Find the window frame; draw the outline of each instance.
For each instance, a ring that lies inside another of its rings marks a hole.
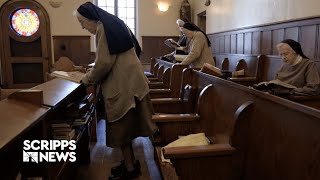
[[[133,33],[136,37],[137,31],[137,0],[134,0],[134,19],[133,17],[134,21],[134,32],[131,28],[126,24],[129,28],[132,32],[133,31]],[[118,15],[118,0],[114,0],[114,15],[118,17],[122,20]],[[100,0],[94,0],[94,4],[100,8],[103,7],[104,7],[106,6],[101,6],[101,7],[98,5],[98,1]],[[103,0],[106,1],[108,0]],[[126,17],[127,19],[127,16]]]

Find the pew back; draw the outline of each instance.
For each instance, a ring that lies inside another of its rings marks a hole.
[[[233,54],[226,54],[224,55],[217,55],[216,58],[217,64],[216,62],[216,67],[217,67],[223,70],[235,71],[243,69],[245,70],[245,76],[256,77],[258,73],[258,68],[259,60],[258,56],[254,55]],[[239,65],[239,63],[240,59],[241,61]]]
[[[228,164],[227,162],[231,161],[242,160],[237,163],[238,167],[232,172],[237,175],[237,179],[254,180],[259,179],[263,180],[272,179],[318,179],[320,176],[320,156],[319,152],[320,148],[320,111],[294,102],[242,86],[238,84],[199,72],[191,71],[190,76],[193,82],[189,82],[192,86],[196,86],[200,89],[210,82],[213,88],[213,94],[206,100],[211,102],[211,111],[207,111],[207,115],[211,117],[211,121],[201,127],[202,132],[214,137],[214,143],[229,143],[229,137],[233,134],[231,143],[237,150],[236,156],[231,159],[224,156],[217,156],[217,150],[211,146],[203,146],[196,148],[178,148],[165,150],[165,157],[170,157],[176,169],[178,175],[183,179],[191,179],[197,177],[190,174],[192,163],[202,167],[212,167],[211,171],[204,171],[201,177],[203,179],[213,179],[217,161],[222,166]],[[235,121],[234,116],[240,106],[248,102],[253,102],[252,106],[239,121]]]

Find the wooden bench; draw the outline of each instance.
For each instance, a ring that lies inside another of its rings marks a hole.
[[[145,71],[144,74],[148,77],[154,77],[155,74],[153,73],[155,73],[154,68],[154,67],[156,63],[155,57],[154,59],[153,56],[150,60],[150,70],[149,71]]]
[[[180,92],[182,79],[183,69],[187,68],[187,66],[186,65],[176,64],[172,64],[171,68],[170,69],[171,73],[170,75],[169,86],[170,87],[166,88],[150,89],[150,92],[151,98],[158,98],[169,97],[173,97],[175,98],[180,97]],[[166,81],[168,81],[167,79]]]
[[[156,59],[156,64],[160,65],[159,66],[157,74],[158,74],[157,78],[147,78],[152,82],[149,82],[149,88],[152,89],[169,88],[170,84],[171,72],[171,67],[175,64],[168,62],[164,61],[160,59]]]
[[[257,83],[258,79],[258,70],[260,59],[258,56],[251,55],[233,54],[228,54],[224,55],[216,55],[217,63],[216,67],[220,68],[222,70],[233,72],[238,71],[243,69],[245,73],[243,77],[233,77],[227,78],[230,80],[237,83],[247,86]]]
[[[206,100],[214,103],[209,111],[211,120],[203,130],[207,134],[213,137],[213,145],[190,147],[174,147],[164,149],[164,156],[171,159],[179,179],[243,179],[247,180],[266,179],[318,179],[320,176],[319,155],[320,139],[320,111],[288,100],[271,95],[228,81],[215,77],[201,74],[201,72],[194,72],[194,80],[203,83],[207,81],[212,84],[213,94]]]

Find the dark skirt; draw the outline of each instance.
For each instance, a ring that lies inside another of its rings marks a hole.
[[[149,94],[140,101],[136,98],[135,99],[136,107],[129,110],[122,118],[117,121],[113,122],[106,122],[106,139],[106,143],[108,147],[118,148],[129,143],[134,139],[138,137],[147,137],[153,135],[158,129],[152,121],[152,116],[154,113],[153,107],[151,101]]]

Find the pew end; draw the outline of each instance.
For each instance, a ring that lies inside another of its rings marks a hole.
[[[159,134],[160,138],[160,142],[156,142],[162,146],[171,142],[176,139],[179,135],[183,135],[192,134],[200,131],[199,130],[207,125],[207,121],[210,121],[210,107],[212,106],[213,94],[213,86],[210,84],[205,87],[200,93],[198,100],[196,101],[188,96],[193,96],[196,94],[192,90],[193,88],[189,85],[186,86],[185,91],[186,96],[185,99],[174,99],[175,103],[179,103],[180,107],[176,106],[175,110],[180,111],[184,111],[185,114],[163,114],[155,115],[151,118],[157,125],[159,129]],[[168,112],[174,112],[173,108],[167,108],[171,106],[169,106],[162,101],[153,99],[153,103],[156,110],[162,110]],[[157,102],[159,106],[162,102],[162,109],[154,103]],[[192,112],[187,112],[190,108],[192,105]],[[183,100],[188,102],[181,104]],[[198,103],[194,106],[193,102],[197,102]],[[156,111],[157,114],[162,112]]]

